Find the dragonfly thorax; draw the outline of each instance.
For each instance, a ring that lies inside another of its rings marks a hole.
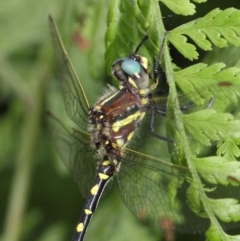
[[[124,86],[123,88],[108,96],[104,99],[99,100],[90,110],[89,119],[90,124],[88,129],[91,133],[91,141],[96,151],[97,156],[101,161],[106,155],[111,160],[121,159],[120,158],[126,146],[130,141],[135,132],[139,122],[141,121],[145,114],[147,104],[149,103],[148,96],[140,95],[127,86]]]

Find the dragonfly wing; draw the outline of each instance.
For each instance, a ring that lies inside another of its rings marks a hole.
[[[175,166],[170,163],[152,158],[150,156],[127,149],[125,152],[121,162],[121,167],[119,173],[117,174],[118,184],[123,202],[135,216],[151,225],[164,229],[171,230],[177,230],[180,232],[200,233],[207,229],[209,222],[207,219],[199,217],[191,211],[187,204],[187,191],[189,187],[189,184],[186,178],[190,173],[186,167]]]
[[[66,111],[69,117],[73,121],[84,130],[86,129],[88,122],[88,113],[90,108],[84,91],[79,79],[78,78],[71,62],[65,49],[59,33],[55,23],[53,19],[49,16],[49,21],[51,32],[56,57],[58,65],[58,76],[61,81]]]
[[[90,135],[87,133],[69,127],[63,124],[60,120],[50,113],[49,114],[49,120],[51,132],[55,147],[67,167],[72,174],[82,193],[85,197],[89,193],[90,187],[93,185],[96,173],[97,158],[94,155],[93,150],[90,144]]]

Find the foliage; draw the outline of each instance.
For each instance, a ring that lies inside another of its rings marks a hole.
[[[240,85],[239,69],[235,67],[228,68],[222,63],[216,63],[209,66],[205,64],[199,63],[179,71],[173,69],[168,49],[165,44],[164,51],[163,64],[170,89],[169,98],[169,114],[168,119],[177,151],[172,155],[176,163],[186,163],[191,173],[191,185],[188,192],[188,203],[195,213],[208,217],[211,221],[211,230],[205,233],[209,240],[228,240],[228,235],[224,233],[217,218],[225,222],[239,222],[240,216],[238,212],[240,201],[233,198],[219,199],[214,198],[214,189],[208,190],[202,182],[201,178],[214,185],[239,185],[240,175],[239,163],[235,159],[240,155],[238,146],[240,139],[239,120],[234,118],[230,111],[235,109],[239,103]],[[183,56],[191,60],[199,58],[196,46],[206,51],[212,50],[212,46],[223,48],[231,44],[236,46],[240,45],[239,27],[240,23],[240,11],[233,8],[222,10],[216,8],[202,17],[179,26],[168,32],[167,39]],[[143,34],[142,27],[147,25],[151,40],[146,50],[156,55],[157,43],[156,38],[161,39],[165,30],[159,18],[159,10],[157,4],[152,2],[146,6],[144,1],[133,2],[134,10],[139,24],[134,29],[132,38],[140,39]],[[111,46],[119,45],[119,48],[115,49],[116,56],[124,52],[124,44],[121,44],[122,32],[116,30],[116,26],[125,31],[132,28],[125,16],[114,21],[114,28],[110,20],[107,36],[107,50],[106,58],[109,67],[113,57],[108,52],[115,53]],[[213,98],[215,103],[211,106],[188,114],[182,115],[180,106],[177,100],[177,89],[175,83],[188,98],[188,100],[197,105],[202,105]],[[165,5],[177,14],[188,15],[194,13],[194,5],[186,1],[163,1]],[[224,154],[223,158],[218,150],[203,159],[198,156],[206,146],[214,145],[214,142],[218,142],[217,146]],[[125,5],[122,1],[114,1],[110,9],[123,9]],[[238,240],[240,236],[232,236],[230,240]],[[187,43],[187,36],[191,39],[193,43]],[[232,204],[227,214],[223,212]],[[208,197],[207,192],[211,192],[212,198]],[[226,150],[226,143],[232,143]],[[224,200],[226,207],[223,206]]]
[[[52,240],[70,240],[83,201],[78,202],[80,194],[59,161],[53,162],[57,158],[52,149],[45,121],[45,109],[62,113],[63,107],[53,70],[53,53],[47,21],[47,16],[50,12],[57,21],[65,44],[72,59],[91,104],[101,94],[99,90],[110,78],[106,75],[106,71],[110,72],[111,63],[120,56],[128,55],[134,48],[148,29],[150,38],[142,52],[146,57],[152,57],[157,55],[164,31],[161,12],[163,4],[176,14],[185,16],[196,14],[196,3],[200,3],[204,6],[211,6],[205,1],[171,0],[153,1],[125,1],[121,0],[105,1],[66,1],[62,0],[46,1],[37,1],[23,0],[10,2],[6,0],[1,2],[0,43],[0,88],[1,98],[0,128],[1,202],[1,214],[0,223],[5,225],[0,229],[4,232],[0,240]],[[173,79],[182,91],[195,94],[199,88],[203,91],[191,99],[192,95],[187,96],[193,102],[201,105],[207,99],[218,94],[211,108],[183,115],[179,112],[173,113],[178,129],[173,135],[180,152],[184,154],[180,162],[187,162],[193,173],[193,183],[201,185],[198,173],[208,181],[217,184],[229,184],[237,186],[239,178],[239,166],[237,160],[239,153],[239,110],[235,107],[239,96],[239,68],[227,68],[221,63],[208,65],[200,63],[176,72],[173,67],[166,44],[162,61],[170,86],[169,107],[177,104],[177,93]],[[199,57],[198,49],[211,50],[213,46],[224,48],[229,44],[239,46],[239,28],[240,20],[239,11],[231,7],[235,4],[229,1],[228,6],[224,6],[225,10],[220,10],[221,4],[204,16],[177,27],[168,33],[167,40],[185,57],[192,60]],[[137,239],[135,233],[141,234],[141,240],[156,240],[159,234],[148,227],[141,225],[127,213],[119,197],[114,194],[103,198],[89,228],[86,241],[96,236],[102,241],[111,235],[114,240],[123,240],[121,234],[127,231],[132,235],[131,240]],[[198,194],[195,187],[189,194],[193,200],[200,196],[203,203],[212,222],[206,234],[207,240],[238,240],[240,236],[227,236],[216,220],[215,215],[226,221],[239,219],[239,203],[232,199],[211,199],[206,197],[203,185]],[[198,157],[205,146],[215,145],[217,150],[215,156]],[[221,83],[232,83],[224,93]],[[104,35],[108,26],[105,39],[106,51],[104,45]],[[221,100],[229,96],[227,103]],[[173,20],[166,17],[164,21]],[[104,64],[104,51],[106,63]]]

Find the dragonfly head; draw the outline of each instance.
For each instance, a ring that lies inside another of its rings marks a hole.
[[[150,75],[148,69],[148,59],[142,56],[141,56],[134,53],[129,56],[129,58],[120,58],[114,61],[112,65],[112,73],[115,77],[116,79],[120,81],[120,86],[125,86],[129,85],[133,88],[139,90],[145,89],[149,87],[150,77]]]

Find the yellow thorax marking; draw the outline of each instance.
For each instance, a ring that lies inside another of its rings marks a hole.
[[[101,107],[103,105],[110,100],[116,95],[119,93],[117,91],[116,93],[112,95],[108,98],[104,100],[100,103]]]
[[[98,105],[97,104],[94,108],[95,111],[102,109],[100,108],[102,107]]]
[[[127,140],[130,141],[134,133],[134,131],[132,132],[128,135]]]
[[[138,89],[138,87],[134,81],[133,81],[129,76],[128,81],[130,84],[132,86],[137,89]]]
[[[115,122],[113,124],[112,128],[114,132],[116,132],[122,127],[129,124],[130,123],[136,120],[141,114],[139,111],[135,112],[134,114],[130,115],[126,118],[122,120],[118,120]]]
[[[144,70],[148,70],[148,59],[145,57],[141,56],[141,65],[146,69]]]

